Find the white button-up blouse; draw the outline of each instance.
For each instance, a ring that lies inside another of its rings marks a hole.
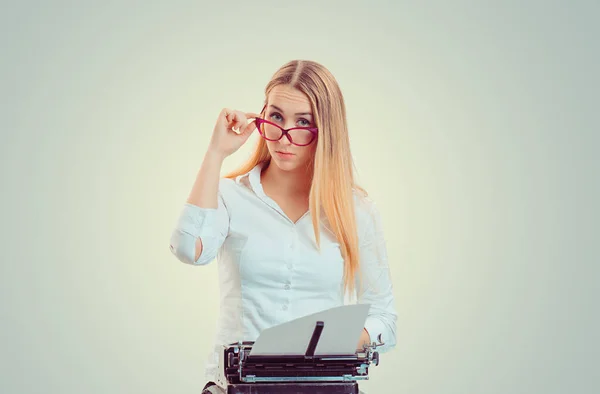
[[[171,251],[181,262],[198,266],[207,265],[217,258],[220,294],[220,308],[214,347],[209,353],[204,376],[214,380],[222,345],[240,341],[254,341],[262,330],[296,318],[349,303],[343,289],[343,260],[339,244],[327,227],[327,217],[321,216],[321,251],[317,251],[310,211],[294,223],[275,202],[264,193],[260,178],[263,164],[259,164],[250,171],[234,179],[220,178],[217,208],[202,208],[186,202],[170,240]],[[377,350],[382,354],[395,346],[397,314],[395,308],[385,242],[380,215],[373,201],[355,193],[354,198],[359,240],[360,268],[362,288],[356,302],[372,304],[365,325],[372,341],[382,340],[385,344]],[[201,237],[203,245],[201,255],[195,261],[195,239]]]

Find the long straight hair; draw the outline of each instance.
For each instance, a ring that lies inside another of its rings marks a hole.
[[[313,163],[308,163],[312,168],[312,180],[309,198],[309,205],[317,247],[320,251],[320,239],[321,207],[330,225],[330,229],[338,241],[344,262],[344,273],[343,282],[345,291],[351,294],[356,290],[356,281],[359,270],[359,258],[358,231],[356,221],[354,199],[354,190],[364,197],[368,195],[365,189],[356,184],[353,170],[354,166],[350,148],[344,99],[336,79],[326,68],[317,62],[305,60],[292,60],[281,67],[275,72],[265,89],[265,106],[270,92],[277,85],[289,85],[299,90],[308,96],[319,133]],[[246,173],[259,164],[270,162],[271,157],[264,139],[260,138],[256,147],[250,157],[241,167],[224,177],[233,178]]]

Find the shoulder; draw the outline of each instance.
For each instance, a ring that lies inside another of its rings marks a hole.
[[[225,177],[221,177],[219,180],[219,188],[225,190],[231,189],[231,188],[235,187],[236,183],[235,179],[233,179]]]
[[[375,227],[379,226],[380,218],[379,210],[376,203],[373,198],[363,191],[354,189],[353,191],[353,195],[357,227],[359,235],[362,238],[367,233],[371,233]]]
[[[357,216],[370,216],[377,208],[376,204],[372,197],[370,196],[364,191],[356,189],[353,189],[353,195],[354,205]]]
[[[225,177],[221,177],[219,180],[219,192],[223,197],[227,197],[230,196],[242,185],[234,179],[233,179]]]
[[[235,180],[223,177],[219,178],[218,191],[218,196],[220,201],[227,207],[231,202],[235,192],[236,184]]]
[[[244,199],[247,195],[248,190],[252,190],[248,180],[248,176],[244,176],[239,179],[233,178],[221,177],[219,180],[218,192],[219,196],[223,201],[227,205],[233,205],[239,202],[240,198]]]

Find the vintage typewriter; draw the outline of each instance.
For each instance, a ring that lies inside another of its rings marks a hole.
[[[324,393],[347,394],[359,394],[358,381],[368,379],[369,366],[379,364],[379,354],[376,348],[382,345],[381,338],[353,354],[341,354],[315,355],[315,351],[324,327],[324,321],[317,321],[311,338],[304,354],[292,355],[250,355],[254,341],[249,341],[234,343],[224,346],[219,363],[220,375],[216,383],[221,387],[226,389],[228,394],[248,393],[261,394],[309,393],[314,394]]]

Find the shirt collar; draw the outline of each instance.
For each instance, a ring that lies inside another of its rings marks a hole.
[[[262,170],[268,162],[265,161],[258,164],[249,171],[236,177],[235,180],[236,184],[244,183],[245,178],[248,178],[248,182],[250,187],[259,198],[278,211],[287,218],[285,214],[281,209],[278,204],[265,194],[261,181],[261,176]],[[328,222],[326,217],[323,217],[322,222],[326,227]],[[322,210],[322,205],[320,204],[321,208]]]
[[[267,162],[262,162],[258,164],[248,172],[244,174],[240,175],[236,177],[236,183],[240,183],[243,179],[243,178],[247,177],[251,187],[255,193],[261,196],[266,196],[263,189],[261,181],[261,176],[262,170],[266,163]]]

